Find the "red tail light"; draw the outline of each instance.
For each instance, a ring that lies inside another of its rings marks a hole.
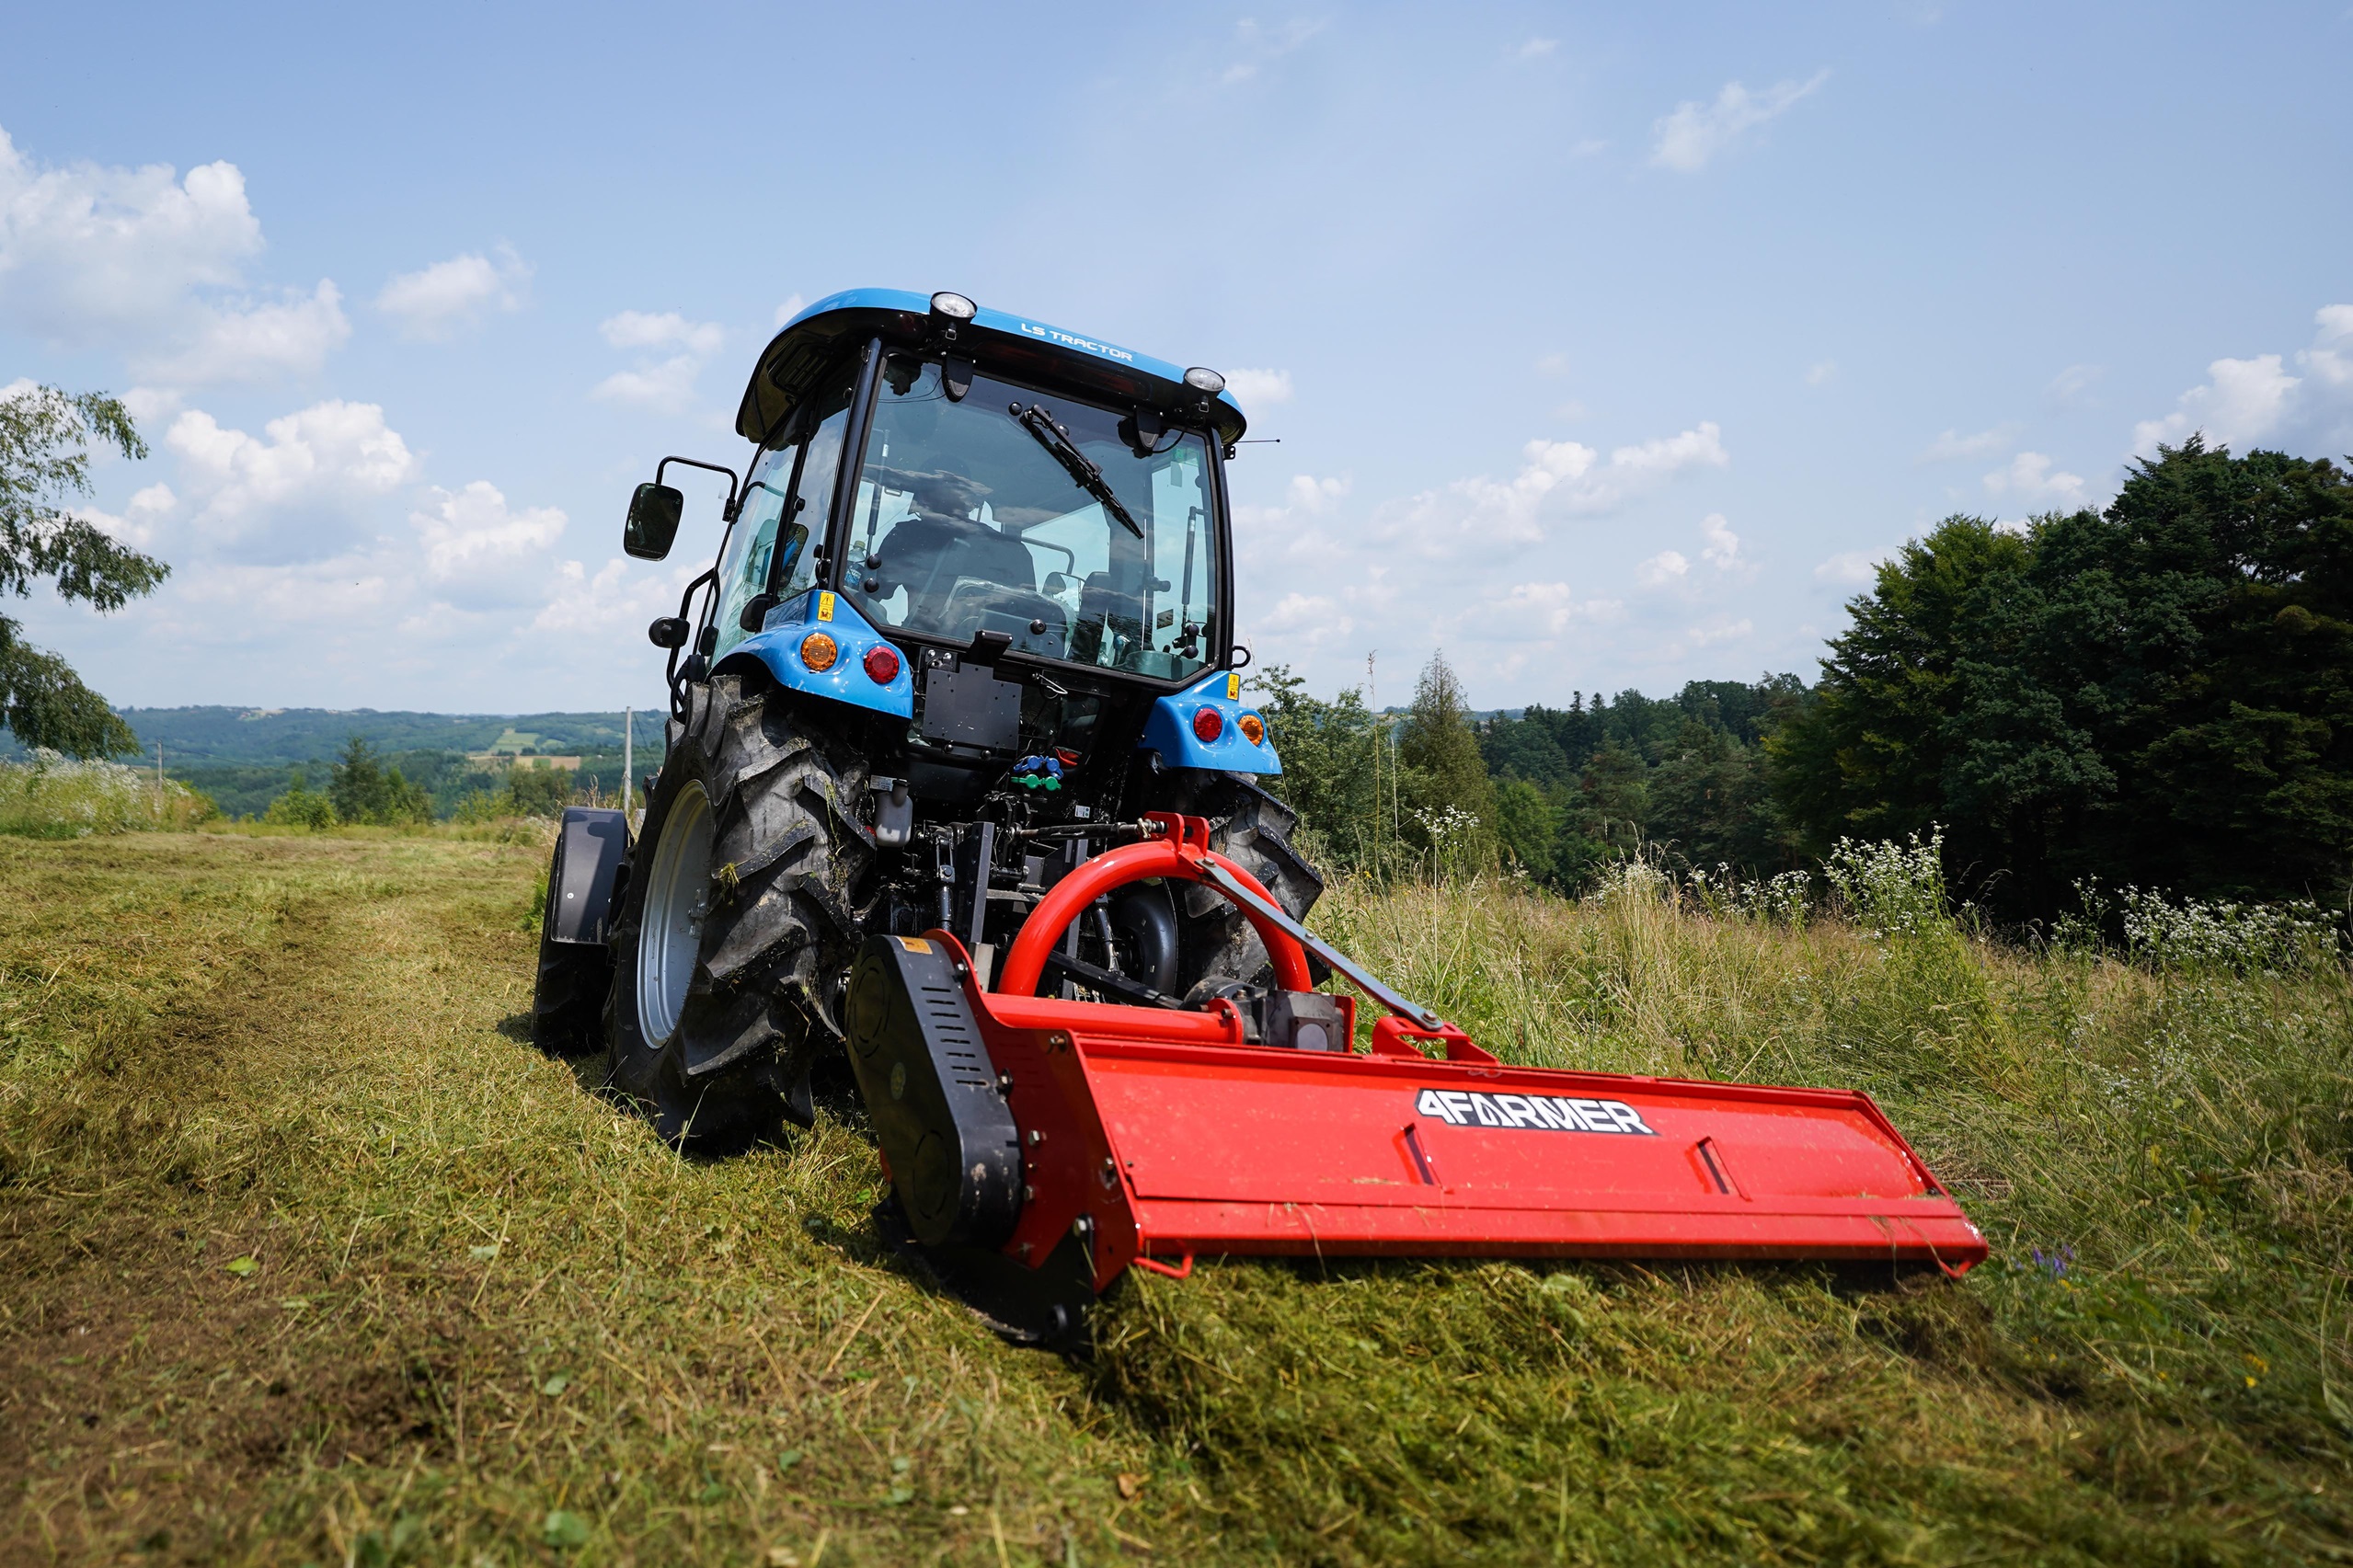
[[[862,663],[867,673],[876,683],[887,685],[895,679],[900,670],[901,661],[897,651],[889,645],[877,645],[865,655]]]
[[[1222,733],[1223,720],[1219,711],[1213,707],[1205,705],[1196,710],[1191,722],[1191,727],[1198,739],[1204,744],[1215,742]]]

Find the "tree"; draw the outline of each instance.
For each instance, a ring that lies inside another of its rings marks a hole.
[[[1477,738],[1469,722],[1469,706],[1458,678],[1440,652],[1435,652],[1418,679],[1414,699],[1397,742],[1406,803],[1406,836],[1419,847],[1434,849],[1432,823],[1453,820],[1442,815],[1450,810],[1475,820],[1453,830],[1445,847],[1451,858],[1477,864],[1492,860],[1498,824],[1497,799]]]
[[[396,766],[386,767],[370,741],[355,734],[350,738],[342,757],[333,767],[328,795],[338,818],[344,822],[391,825],[431,821],[431,800],[421,788],[407,780]]]
[[[61,597],[109,612],[150,591],[168,575],[168,566],[124,546],[63,507],[69,497],[90,495],[89,466],[91,446],[113,446],[130,460],[143,459],[149,452],[123,405],[104,394],[70,395],[42,384],[0,398],[0,589],[26,598],[36,580],[51,580]],[[0,716],[21,742],[89,759],[139,750],[139,741],[127,724],[58,657],[21,641],[19,622],[0,614]]]
[[[1379,725],[1365,704],[1361,689],[1349,688],[1329,703],[1314,698],[1286,665],[1271,665],[1251,676],[1251,685],[1262,696],[1259,708],[1284,771],[1275,788],[1316,837],[1318,850],[1337,867],[1358,871],[1378,867],[1386,833],[1373,783],[1380,776],[1386,794],[1386,763],[1376,769]]]
[[[2054,913],[2084,876],[2216,898],[2340,898],[2353,867],[2353,479],[2331,464],[2257,451],[2240,459],[2197,438],[2138,464],[2106,510],[2043,517],[2014,534],[1980,519],[1951,518],[1881,567],[1874,591],[1851,602],[1852,626],[1832,643],[1817,700],[1801,705],[1769,741],[1775,795],[1817,853],[1842,833],[1892,839],[1942,823],[1953,882],[2014,916]]]

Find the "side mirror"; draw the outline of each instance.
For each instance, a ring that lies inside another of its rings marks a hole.
[[[759,633],[763,627],[765,617],[781,602],[776,595],[764,592],[754,596],[743,605],[739,616],[739,625],[745,633]]]
[[[683,516],[683,494],[674,487],[654,483],[637,485],[630,502],[623,542],[626,554],[636,558],[657,561],[668,556]]]
[[[666,649],[674,649],[683,646],[687,640],[690,631],[689,624],[684,617],[659,617],[649,624],[648,631],[649,639],[655,647]]]

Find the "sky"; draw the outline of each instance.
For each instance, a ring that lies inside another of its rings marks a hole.
[[[153,452],[99,464],[87,516],[173,567],[160,591],[108,618],[39,593],[11,612],[115,703],[528,712],[659,702],[660,658],[642,632],[717,546],[719,483],[698,486],[671,561],[630,562],[617,547],[628,493],[669,452],[742,467],[731,417],[759,349],[800,303],[855,285],[948,290],[1164,359],[1224,370],[1261,438],[1232,464],[1241,640],[1326,694],[1367,681],[1386,705],[1441,648],[1480,708],[1792,670],[1808,678],[1878,559],[1956,511],[2007,521],[2108,500],[2136,458],[2190,435],[2320,457],[2353,449],[2353,8],[2325,6],[54,6],[12,12],[0,58],[0,390],[25,381],[124,395]]]

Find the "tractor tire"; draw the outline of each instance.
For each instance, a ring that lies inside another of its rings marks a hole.
[[[1254,876],[1294,918],[1303,921],[1324,888],[1324,879],[1288,841],[1298,818],[1289,807],[1245,774],[1217,773],[1195,776],[1178,786],[1173,809],[1211,820],[1212,848]],[[1234,905],[1209,887],[1191,885],[1178,892],[1179,967],[1177,992],[1194,1005],[1240,986],[1271,988],[1275,983],[1271,964],[1258,933]],[[1320,982],[1323,966],[1310,957]]]
[[[739,1145],[775,1129],[780,1115],[806,1127],[813,1121],[809,1070],[840,1039],[841,991],[867,914],[860,895],[877,847],[855,810],[866,791],[867,765],[852,748],[796,720],[773,687],[728,673],[698,687],[647,805],[647,819],[613,932],[614,973],[604,1021],[609,1086],[639,1104],[666,1140],[706,1146]]]
[[[568,1058],[587,1055],[599,1047],[603,1038],[603,1018],[613,971],[610,946],[556,942],[553,936],[557,902],[556,892],[562,881],[562,841],[559,835],[549,876],[547,907],[543,912],[532,1019],[533,1044],[550,1055]]]

